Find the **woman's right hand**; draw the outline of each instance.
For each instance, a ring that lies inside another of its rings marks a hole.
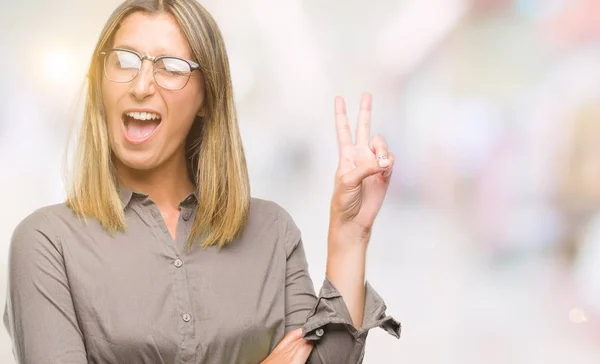
[[[302,328],[299,328],[288,333],[265,360],[260,364],[305,364],[313,348],[313,344],[309,341],[302,339]]]

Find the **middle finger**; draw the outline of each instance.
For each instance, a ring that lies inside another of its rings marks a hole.
[[[371,113],[372,103],[372,97],[370,93],[364,93],[361,98],[360,109],[358,117],[358,121],[356,135],[356,145],[360,145],[367,146],[369,142],[370,134]]]

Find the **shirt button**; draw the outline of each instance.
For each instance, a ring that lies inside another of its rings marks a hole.
[[[191,315],[187,314],[183,314],[182,317],[183,321],[188,322],[191,320]]]
[[[189,212],[184,212],[183,215],[183,219],[186,221],[188,221],[191,215],[191,213]]]
[[[315,333],[318,337],[322,337],[324,333],[324,331],[321,327],[320,329],[317,329]]]
[[[180,268],[183,264],[182,260],[180,259],[178,259],[174,261],[174,266],[178,268]]]

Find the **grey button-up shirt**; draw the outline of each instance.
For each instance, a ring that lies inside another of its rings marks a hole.
[[[125,208],[127,231],[110,236],[94,218],[82,223],[65,204],[45,207],[28,216],[15,230],[10,246],[8,291],[4,322],[12,338],[14,355],[19,363],[103,364],[246,363],[261,363],[288,332],[303,326],[305,338],[316,342],[308,363],[356,363],[362,361],[367,330],[379,326],[399,338],[401,324],[385,314],[384,302],[367,282],[363,328],[356,330],[341,296],[326,277],[319,296],[315,295],[299,231],[286,211],[274,203],[252,198],[249,220],[240,238],[219,250],[215,247],[184,250],[197,210],[196,194],[191,194],[180,204],[181,212],[177,227],[176,242],[172,239],[157,207],[147,195],[123,189],[120,194]]]

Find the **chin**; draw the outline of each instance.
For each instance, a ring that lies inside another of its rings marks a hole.
[[[119,153],[115,153],[116,157],[123,166],[135,170],[144,171],[148,171],[156,168],[160,165],[160,161],[156,154],[151,151],[122,151]]]

